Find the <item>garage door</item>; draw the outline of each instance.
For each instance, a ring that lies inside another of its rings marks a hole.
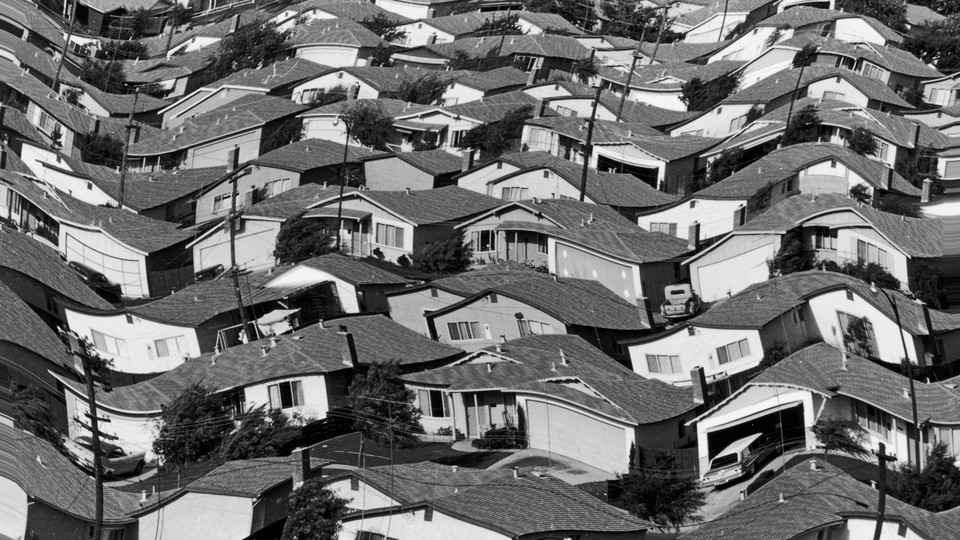
[[[121,284],[124,295],[134,297],[147,296],[148,292],[141,278],[139,260],[120,258],[97,250],[86,245],[81,241],[67,233],[65,241],[65,253],[68,261],[76,261],[104,274],[110,281]]]
[[[612,472],[622,472],[628,464],[624,429],[600,421],[580,413],[565,408],[536,401],[528,401],[527,412],[530,447],[569,457],[601,469]]]
[[[802,404],[785,405],[778,411],[774,410],[769,412],[760,413],[744,419],[726,424],[723,428],[711,432],[707,434],[709,457],[713,457],[733,442],[756,433],[766,434],[772,434],[778,437],[782,434],[786,446],[803,443],[805,434],[803,408]]]

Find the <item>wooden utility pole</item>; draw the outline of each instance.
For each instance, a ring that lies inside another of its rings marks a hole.
[[[340,187],[338,204],[336,230],[336,244],[338,251],[341,247],[342,237],[341,238],[342,228],[342,218],[343,200],[346,182],[348,153],[350,138],[350,124],[344,120],[346,132],[345,144],[340,174]],[[362,251],[362,241],[361,243],[361,253]]]
[[[621,121],[622,113],[633,76],[642,48],[642,41],[646,32],[646,27],[645,25],[641,35],[641,40],[638,44],[634,52],[630,68],[622,94],[615,119],[617,122]]]
[[[125,191],[125,182],[127,170],[127,160],[130,143],[130,134],[134,126],[133,119],[139,96],[139,90],[134,95],[133,105],[128,115],[127,123],[125,127],[125,132],[126,138],[124,143],[124,147],[121,164],[118,204],[118,208],[123,208]]]
[[[584,202],[585,198],[590,157],[592,153],[592,137],[596,114],[601,92],[600,86],[596,86],[596,91],[592,105],[592,109],[591,114],[588,120],[588,129],[584,149],[583,165],[581,179],[580,194],[579,201]]]
[[[503,27],[501,33],[499,44],[498,44],[496,57],[500,58],[501,53],[507,30],[511,13],[512,6],[508,8],[505,18],[503,20]]]
[[[878,487],[879,491],[878,510],[878,514],[876,526],[874,534],[874,540],[880,540],[883,526],[885,519],[885,511],[887,484],[886,477],[887,470],[886,467],[886,462],[895,460],[892,456],[886,455],[884,443],[878,443],[878,449],[879,483]]]
[[[60,76],[70,42],[73,36],[74,26],[76,16],[77,0],[73,0],[67,36],[61,51],[61,58],[59,59],[54,79],[53,89],[55,93],[59,94],[59,86]]]
[[[657,54],[661,43],[667,17],[667,9],[675,2],[669,2],[663,6],[663,14],[662,14],[659,28],[656,42],[653,53],[650,62],[652,65],[655,60]]]
[[[231,176],[230,180],[231,188],[231,211],[226,223],[229,228],[229,239],[231,271],[236,297],[238,309],[240,313],[242,325],[242,331],[246,336],[248,342],[253,340],[251,334],[247,333],[250,328],[248,317],[245,310],[242,297],[242,292],[239,279],[239,272],[236,260],[236,249],[235,245],[236,229],[236,223],[240,216],[236,209],[237,200],[238,179],[246,174],[247,169],[240,170],[232,169],[232,163],[228,164],[231,169]]]

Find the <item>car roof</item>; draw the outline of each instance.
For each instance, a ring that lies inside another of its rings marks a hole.
[[[713,459],[715,459],[726,454],[738,453],[747,447],[762,436],[762,433],[757,433],[738,440],[732,443],[714,457]]]

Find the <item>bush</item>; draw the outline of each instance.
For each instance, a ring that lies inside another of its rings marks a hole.
[[[483,435],[480,439],[476,439],[471,442],[474,448],[487,450],[496,449],[522,449],[527,448],[527,441],[525,432],[514,426],[509,426],[497,427],[494,423]]]
[[[468,269],[472,261],[473,251],[472,245],[464,241],[463,230],[459,230],[445,240],[424,245],[412,254],[412,258],[415,268],[424,272],[445,274],[462,272]]]
[[[756,491],[775,477],[776,473],[772,470],[766,470],[760,474],[746,487],[745,494],[748,496]]]

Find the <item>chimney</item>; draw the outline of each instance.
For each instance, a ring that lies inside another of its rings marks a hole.
[[[486,364],[486,368],[488,373],[492,372],[492,364],[491,362],[487,362]]]
[[[456,465],[451,466],[452,473],[457,473],[459,469],[460,468]]]
[[[841,356],[841,368],[844,372],[848,370],[848,366],[849,358],[847,353],[842,351]]]
[[[240,15],[238,12],[235,16],[234,14],[234,19],[232,23],[232,29],[231,33],[233,33],[237,32],[240,27]]]
[[[809,467],[811,471],[817,471],[818,469],[818,464],[816,459],[812,459],[809,463]]]
[[[475,150],[471,148],[463,149],[462,156],[462,162],[461,169],[463,173],[473,168],[475,155]]]
[[[341,347],[342,361],[345,366],[354,368],[358,368],[359,364],[356,347],[353,335],[347,331],[347,327],[343,325],[340,325],[338,334],[344,337],[344,341]]]
[[[515,479],[519,478],[519,467],[515,466],[513,468],[512,466],[513,474],[513,478]]]
[[[412,194],[411,193],[411,189],[410,187],[406,187],[405,189],[405,193],[408,195]]]
[[[933,182],[931,178],[925,178],[922,183],[921,204],[930,202],[932,186]]]
[[[746,219],[746,207],[744,206],[735,210],[733,217],[733,229],[736,230],[745,223]]]
[[[502,353],[502,345],[498,343],[498,344],[495,345],[495,349],[497,353]]]
[[[243,203],[245,208],[249,208],[256,203],[256,190],[252,185],[249,190],[244,193],[244,199]]]
[[[543,117],[547,107],[547,101],[540,98],[535,106],[534,113],[534,118],[539,118]]]
[[[561,348],[559,351],[560,355],[561,363],[562,366],[567,366],[568,364],[567,358],[564,352]]]
[[[228,173],[234,171],[239,165],[239,148],[233,148],[227,152],[226,169]]]
[[[694,403],[699,404],[704,404],[708,395],[704,369],[700,366],[696,366],[690,371],[693,390],[693,395]]]
[[[693,250],[697,250],[699,247],[699,243],[700,225],[698,221],[694,221],[688,228],[688,249]]]
[[[294,465],[292,474],[293,488],[295,490],[300,488],[312,475],[310,455],[310,447],[305,448],[298,448],[294,449],[291,455],[293,459]]]
[[[271,349],[277,347],[278,342],[278,338],[275,336],[271,336],[270,339],[270,347]]]
[[[902,388],[902,396],[906,399],[910,399],[910,392],[908,388]]]
[[[261,352],[261,357],[265,357],[268,356],[268,348],[266,345],[262,345],[260,348]]]

